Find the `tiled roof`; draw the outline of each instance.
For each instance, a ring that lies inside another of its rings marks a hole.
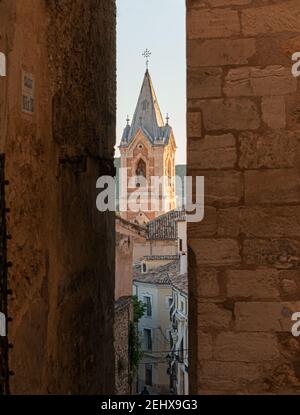
[[[174,261],[166,265],[159,267],[152,271],[145,273],[141,273],[141,263],[139,262],[135,263],[133,267],[133,280],[139,282],[154,284],[171,285],[171,279],[172,275],[178,274],[179,270],[179,261]]]
[[[177,260],[179,259],[179,255],[152,255],[148,256],[144,256],[144,259],[149,261],[154,260]]]
[[[116,214],[115,220],[116,218],[116,224],[118,224],[122,227],[126,229],[128,229],[145,238],[147,235],[147,230],[146,226],[145,226],[129,221],[126,220],[117,215]]]
[[[178,235],[177,228],[177,221],[183,221],[187,218],[184,210],[173,210],[156,218],[150,221],[147,225],[148,231],[148,235],[147,239],[152,240],[173,240],[177,239]]]
[[[171,278],[171,284],[173,287],[187,295],[188,295],[188,278],[187,274],[180,274],[179,273],[171,275],[170,280]]]
[[[132,297],[130,296],[124,296],[115,301],[114,306],[115,310],[118,310],[124,307],[126,307],[131,303],[132,299]]]

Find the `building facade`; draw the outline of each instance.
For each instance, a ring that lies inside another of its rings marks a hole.
[[[180,395],[186,395],[189,393],[188,372],[188,281],[187,274],[183,274],[179,273],[171,276],[172,300],[170,308],[171,332],[171,341],[170,371],[169,369],[171,387],[174,393]]]
[[[140,363],[137,378],[137,392],[141,391],[145,385],[151,394],[165,394],[170,392],[170,379],[168,373],[168,356],[170,349],[170,336],[171,326],[169,317],[169,313],[172,296],[169,273],[172,266],[176,268],[178,263],[174,262],[171,267],[170,264],[160,267],[151,272],[143,273],[139,263],[135,268],[133,292],[137,297],[141,301],[145,304],[146,308],[144,316],[141,319],[138,326],[140,342],[143,353],[143,358]]]

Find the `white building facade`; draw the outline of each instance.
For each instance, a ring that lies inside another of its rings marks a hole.
[[[188,382],[188,287],[187,274],[182,275],[180,274],[171,278],[172,290],[172,300],[170,310],[170,318],[172,327],[171,334],[171,358],[169,371],[171,387],[175,394],[180,395],[188,395],[189,391]]]
[[[157,272],[155,276],[147,274],[142,275],[134,280],[133,294],[146,305],[146,310],[144,315],[141,319],[138,326],[140,343],[143,353],[143,358],[139,365],[137,376],[137,392],[140,392],[145,385],[151,394],[161,394],[170,393],[170,379],[168,373],[169,362],[167,357],[170,349],[170,341],[171,323],[169,317],[170,306],[172,299],[172,291],[169,278],[165,273]]]

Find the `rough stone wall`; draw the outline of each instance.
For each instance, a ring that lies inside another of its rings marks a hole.
[[[115,2],[111,0],[62,0],[1,0],[0,5],[0,49],[8,55],[8,76],[1,80],[0,102],[1,120],[0,152],[5,152],[7,164],[6,176],[10,183],[7,189],[7,205],[11,210],[7,227],[12,237],[8,247],[8,255],[13,264],[9,277],[9,284],[14,293],[9,302],[9,313],[13,320],[9,327],[9,340],[15,345],[10,354],[10,367],[15,373],[10,382],[12,393],[111,393],[114,387],[113,329],[114,301],[114,214],[101,214],[96,211],[96,180],[100,174],[112,172],[111,163],[115,138]],[[22,68],[34,75],[35,87],[34,98],[35,104],[34,115],[21,112],[22,87],[21,83]]]
[[[129,353],[129,325],[133,318],[133,311],[131,297],[120,297],[115,303],[115,338],[114,342],[115,352],[115,394],[122,395],[130,394],[131,392],[130,370]]]
[[[138,225],[127,221],[116,216],[115,238],[116,239],[115,268],[115,300],[117,300],[121,297],[132,296],[133,280],[134,247],[138,244],[146,243],[146,229],[141,227]]]
[[[190,248],[190,324],[191,366],[190,381],[191,393],[300,393],[300,341],[291,334],[291,313],[300,310],[299,262],[300,258],[299,172],[300,156],[299,81],[291,75],[291,54],[299,50],[300,22],[300,1],[294,0],[187,0],[188,130],[188,175],[205,175],[205,220],[199,224],[189,224],[188,241]],[[197,339],[192,337],[197,328]]]

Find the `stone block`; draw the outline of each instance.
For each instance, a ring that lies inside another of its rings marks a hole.
[[[298,240],[286,239],[281,238],[279,239],[246,239],[243,243],[243,260],[244,264],[254,266],[271,266],[280,269],[293,269],[297,268],[300,261],[300,243]]]
[[[240,172],[232,170],[227,170],[225,171],[203,171],[199,172],[199,176],[203,175],[205,180],[205,199],[208,204],[214,203],[225,204],[239,203],[243,196],[243,178]]]
[[[197,69],[190,69],[188,72],[188,87],[187,92],[189,99],[205,98],[210,97],[220,97],[222,90],[221,85],[222,69],[218,68],[199,68]]]
[[[247,98],[231,98],[227,99],[216,99],[206,100],[201,103],[203,114],[203,121],[205,129],[209,131],[224,130],[250,130],[257,129],[260,125],[260,117],[255,102],[254,102]]]
[[[291,319],[293,313],[300,310],[300,301],[296,302],[237,302],[235,305],[235,329],[239,331],[250,332],[291,332],[291,328],[294,323]]]
[[[251,0],[208,0],[208,4],[212,7],[232,6],[238,6],[247,5],[251,3],[253,1]]]
[[[278,206],[265,208],[261,207],[245,207],[240,210],[240,231],[248,237],[274,238],[285,237],[297,238],[300,233],[300,211],[298,206],[285,206],[279,207]]]
[[[209,206],[205,206],[204,219],[200,222],[189,222],[187,226],[188,226],[188,233],[190,238],[200,238],[206,236],[213,236],[216,234],[217,228],[217,217],[216,208]]]
[[[245,36],[255,36],[259,34],[270,34],[282,32],[299,32],[299,22],[300,4],[298,0],[292,0],[290,1],[280,2],[280,4],[272,4],[261,7],[253,7],[242,10],[241,18],[242,24],[242,30]]]
[[[198,324],[198,328],[207,328],[211,330],[216,329],[228,329],[232,318],[232,313],[218,305],[213,303],[198,303],[197,309],[198,311],[198,316],[197,320]]]
[[[218,266],[235,264],[239,264],[241,260],[239,252],[239,246],[236,240],[232,239],[210,239],[207,238],[198,240],[194,239],[189,239],[191,248],[192,248],[197,258],[197,264],[204,266]]]
[[[198,40],[188,40],[187,46],[188,66],[189,68],[196,67],[222,66],[229,65],[247,65],[250,59],[255,55],[256,49],[256,40],[252,38],[247,39],[215,39],[202,41]]]
[[[201,112],[188,112],[187,115],[187,132],[188,138],[200,138],[202,135],[202,116]]]
[[[277,270],[266,268],[261,268],[254,270],[228,270],[226,274],[227,276],[227,296],[235,298],[262,299],[277,299],[280,297],[279,284],[279,276]]]
[[[240,392],[249,385],[260,380],[262,375],[262,369],[261,364],[240,362],[230,362],[208,361],[203,363],[199,371],[200,386],[201,390],[206,387],[216,389],[214,390],[235,391]]]
[[[199,268],[198,271],[197,275],[198,297],[205,297],[209,298],[218,297],[220,293],[220,291],[218,281],[218,273],[216,269],[210,268]]]
[[[189,164],[191,168],[208,169],[217,169],[234,168],[237,160],[236,140],[232,134],[225,134],[221,135],[206,135],[202,140],[190,141],[188,147],[188,154]]]
[[[285,95],[291,93],[296,92],[297,88],[297,79],[292,75],[291,71],[291,67],[285,67],[278,65],[274,65],[262,69],[258,68],[251,68],[251,84],[253,91],[254,95],[260,96],[267,95],[273,96],[276,95]]]
[[[278,343],[275,335],[264,333],[243,333],[221,332],[217,337],[213,352],[214,359],[221,361],[225,361],[256,362],[271,361],[279,358],[280,356],[278,348]]]
[[[201,39],[210,38],[231,37],[240,33],[240,25],[238,12],[230,9],[188,9],[187,14],[187,33],[188,39],[203,38]]]
[[[295,93],[297,94],[292,94],[285,96],[286,116],[286,127],[287,129],[295,131],[300,130],[300,93]]]
[[[262,118],[264,122],[269,128],[274,129],[284,129],[286,125],[286,115],[285,100],[283,96],[274,96],[268,97],[266,96],[262,98]]]
[[[295,152],[297,141],[298,133],[287,131],[277,130],[279,131],[267,131],[263,133],[259,133],[250,131],[240,133],[238,140],[239,142],[239,150],[240,155],[239,160],[239,167],[247,169],[256,169],[264,167],[267,168],[292,167],[294,166]]]
[[[288,94],[297,91],[297,81],[291,72],[291,68],[278,65],[273,65],[265,68],[247,67],[236,68],[230,69],[225,79],[224,92],[228,97],[255,96],[279,96]]]
[[[217,221],[217,232],[218,236],[227,237],[237,237],[240,231],[240,212],[238,207],[231,207],[233,208],[220,209],[218,210]]]
[[[245,201],[247,205],[270,203],[280,204],[291,203],[300,203],[300,197],[299,176],[294,169],[278,169],[274,170],[248,171],[245,172]]]
[[[197,331],[198,347],[197,346],[198,356],[198,361],[209,360],[212,358],[212,335],[208,333],[206,333],[202,331]]]

